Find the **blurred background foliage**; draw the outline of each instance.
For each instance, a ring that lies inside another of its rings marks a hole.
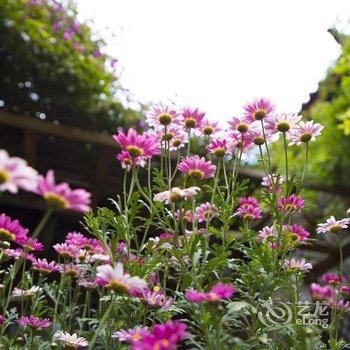
[[[343,217],[344,209],[350,206],[349,198],[344,195],[344,191],[350,191],[350,121],[350,37],[339,32],[334,28],[328,30],[341,46],[341,55],[335,63],[328,71],[324,79],[320,81],[317,91],[311,94],[309,101],[304,104],[300,112],[306,120],[313,120],[325,126],[321,136],[314,142],[310,142],[310,156],[306,181],[333,189],[333,196],[341,195],[338,202],[331,204],[327,201],[328,196],[321,192],[317,194],[308,191],[308,196],[319,197],[318,201],[325,210],[325,214],[333,210],[334,215],[338,212]],[[305,154],[302,147],[291,146],[292,151],[289,161],[295,174],[301,172]],[[276,164],[282,171],[284,166],[284,157],[282,144],[275,145]]]
[[[62,123],[100,131],[115,131],[116,125],[123,126],[126,121],[131,124],[139,120],[140,114],[122,104],[116,97],[117,94],[123,94],[127,102],[129,93],[122,88],[115,73],[118,64],[117,60],[103,53],[104,42],[93,32],[87,24],[78,22],[74,4],[70,1],[62,3],[52,0],[0,0],[0,106],[5,110],[32,117],[36,117],[58,123]]]

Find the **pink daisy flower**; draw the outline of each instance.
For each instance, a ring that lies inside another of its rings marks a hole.
[[[183,118],[179,113],[167,106],[164,106],[160,105],[162,106],[157,106],[153,108],[153,109],[148,115],[146,119],[146,123],[150,126],[152,126],[156,128],[160,126],[168,126],[172,124],[181,124],[183,120]]]
[[[53,272],[58,272],[59,270],[59,266],[53,261],[49,263],[47,260],[48,259],[35,259],[32,264],[33,269],[37,270],[38,271],[43,274],[49,274]]]
[[[246,152],[254,146],[250,135],[242,134],[238,132],[233,132],[228,135],[229,140],[229,151],[230,149],[231,153],[235,153],[238,150],[242,150],[242,152]]]
[[[8,191],[12,193],[17,193],[20,188],[27,191],[34,191],[36,187],[38,175],[37,171],[32,168],[28,166],[26,161],[20,158],[16,157],[10,157],[8,153],[4,150],[0,150],[0,192]]]
[[[236,133],[247,134],[249,135],[251,131],[259,129],[258,128],[257,123],[255,120],[254,122],[247,120],[243,117],[234,117],[229,121],[228,122],[229,126],[229,130],[230,130]]]
[[[229,153],[228,150],[228,144],[226,140],[224,139],[222,140],[212,140],[208,147],[207,146],[207,150],[210,154],[214,154],[216,157],[221,158],[225,156],[225,155]]]
[[[21,248],[17,248],[15,249],[6,249],[3,251],[4,255],[17,259],[22,258],[32,262],[35,258],[33,254],[29,253]]]
[[[78,232],[72,231],[74,232],[69,232],[66,237],[65,243],[70,244],[68,245],[73,245],[77,248],[97,253],[101,253],[105,251],[104,250],[99,241],[99,240],[93,238],[89,238]]]
[[[31,329],[39,330],[50,327],[52,323],[49,319],[45,318],[46,319],[41,319],[34,316],[23,316],[18,320],[19,325],[26,327],[33,328]]]
[[[192,200],[196,194],[200,191],[200,188],[198,187],[193,186],[185,189],[181,189],[177,187],[172,188],[170,191],[166,191],[159,193],[154,196],[154,201],[158,201],[163,202],[166,204],[184,201],[185,200]]]
[[[242,206],[238,208],[236,212],[237,215],[245,220],[249,220],[247,221],[259,219],[262,217],[261,214],[262,212],[260,208],[259,207],[247,206]]]
[[[332,298],[334,299],[330,300],[330,307],[334,309],[336,309],[340,311],[345,312],[349,310],[350,308],[350,303],[349,301],[341,300],[337,301],[336,298]]]
[[[35,251],[43,251],[44,247],[42,243],[41,243],[36,239],[26,236],[21,236],[23,237],[19,237],[16,241],[16,243],[20,244],[26,252]]]
[[[54,333],[54,337],[55,337],[59,340],[64,343],[65,347],[68,349],[76,349],[89,346],[88,345],[88,341],[83,337],[78,337],[77,333],[72,334],[72,335],[66,332],[58,331]]]
[[[218,211],[216,206],[215,205],[208,202],[201,204],[200,206],[196,208],[196,215],[198,222],[204,222],[208,220],[210,220],[218,215]]]
[[[340,276],[336,274],[331,273],[329,274],[325,274],[322,276],[322,280],[328,284],[333,285],[337,285],[342,284],[345,279],[345,277],[344,276]]]
[[[314,283],[312,283],[310,287],[310,292],[313,299],[318,300],[323,300],[327,301],[331,299],[335,294],[334,290],[331,288],[327,286],[322,286],[318,284]]]
[[[259,202],[256,198],[252,197],[242,197],[239,199],[239,203],[241,207],[247,207],[251,206],[254,207],[258,207],[260,206]]]
[[[176,124],[173,124],[166,128],[158,128],[153,130],[148,133],[155,136],[157,140],[162,143],[162,147],[164,148],[169,146],[170,151],[176,151],[184,147],[188,140],[188,133],[184,131],[182,127]]]
[[[291,236],[295,238],[298,242],[302,243],[308,240],[310,233],[301,226],[297,224],[292,224],[294,225],[287,226],[287,225],[283,227],[283,229],[291,234]]]
[[[285,260],[282,266],[284,269],[289,270],[311,270],[312,268],[312,264],[305,261],[305,259],[297,260],[294,258],[293,258],[289,260]]]
[[[16,287],[13,290],[11,296],[14,298],[23,298],[28,299],[35,295],[37,293],[43,290],[38,286],[33,286],[29,289],[25,290],[20,289]]]
[[[145,304],[152,307],[163,308],[169,308],[173,301],[174,300],[170,297],[166,297],[166,295],[161,291],[142,290],[142,295],[141,297]]]
[[[175,218],[179,220],[182,215],[183,220],[187,223],[192,223],[193,221],[193,216],[192,211],[188,210],[184,212],[181,214],[180,210],[177,210],[175,213]]]
[[[112,338],[115,338],[122,342],[126,342],[131,343],[141,341],[145,335],[149,334],[148,331],[148,327],[137,327],[133,329],[123,330],[121,330],[117,331],[112,334]]]
[[[212,136],[221,131],[221,129],[218,122],[212,122],[207,119],[203,119],[201,125],[200,131],[206,136]]]
[[[275,229],[272,227],[265,226],[262,230],[259,231],[259,235],[257,237],[257,241],[260,243],[262,243],[270,240],[274,238],[275,238],[276,234]]]
[[[18,220],[13,220],[9,217],[4,214],[0,214],[0,241],[14,241],[23,240],[25,239],[28,232],[28,229],[23,228],[20,224]]]
[[[5,322],[5,320],[3,316],[1,314],[0,317],[0,325],[4,324]]]
[[[309,121],[305,123],[301,121],[298,126],[292,129],[288,135],[289,140],[291,141],[290,144],[291,145],[295,144],[298,145],[302,143],[310,142],[311,141],[315,141],[317,136],[319,136],[324,127],[320,124],[312,122],[314,121]]]
[[[300,196],[295,196],[297,195],[293,194],[288,197],[281,197],[278,201],[278,206],[280,210],[287,214],[294,212],[301,211],[299,210],[303,207],[304,201]]]
[[[149,134],[145,133],[139,136],[134,128],[130,128],[126,135],[124,132],[120,131],[117,135],[113,135],[114,140],[118,143],[122,150],[128,151],[132,157],[139,157],[150,158],[155,155],[160,155],[160,145],[156,141],[155,137]]]
[[[115,267],[108,265],[98,266],[97,269],[96,279],[95,282],[100,285],[116,291],[123,292],[127,292],[133,289],[144,289],[148,287],[146,281],[136,276],[132,277],[127,273],[124,272],[124,268],[122,263],[117,263]]]
[[[192,177],[198,179],[206,179],[214,177],[216,166],[211,163],[210,161],[206,161],[204,157],[200,158],[197,154],[196,156],[187,157],[181,161],[178,166],[178,170],[183,173],[187,174]]]
[[[45,177],[39,176],[37,188],[36,193],[44,198],[51,207],[57,210],[68,209],[79,212],[85,212],[90,210],[90,206],[91,200],[90,201],[91,194],[83,189],[78,189],[72,190],[68,183],[64,183],[56,184],[55,177],[53,170],[49,170]]]
[[[186,299],[190,301],[195,303],[208,302],[213,302],[224,299],[231,298],[232,296],[235,292],[236,291],[233,285],[229,284],[227,284],[217,283],[217,284],[213,286],[211,290],[207,292],[201,292],[191,289],[187,290],[185,294]]]
[[[322,223],[318,224],[318,227],[316,231],[318,233],[338,233],[342,230],[348,228],[350,223],[350,219],[346,218],[340,220],[336,220],[334,216],[332,216],[328,219],[327,219],[325,223]]]
[[[341,292],[344,296],[345,295],[349,296],[350,294],[350,287],[346,286],[342,286],[341,288]]]
[[[297,123],[299,123],[302,117],[301,115],[293,114],[278,114],[280,115],[275,115],[267,119],[266,120],[266,130],[267,130],[273,133],[276,133],[280,132],[285,133],[290,131],[297,127]]]
[[[123,150],[117,155],[116,159],[120,161],[122,169],[125,169],[126,171],[130,171],[133,166],[135,165],[143,167],[146,165],[146,162],[144,157],[139,157],[133,158],[129,152],[124,150]]]
[[[185,128],[189,129],[196,128],[200,128],[205,114],[204,112],[200,112],[198,108],[192,109],[189,107],[185,107],[182,112],[182,115],[184,119],[184,122]]]
[[[254,100],[252,103],[247,104],[244,108],[245,115],[244,116],[245,120],[249,122],[253,122],[257,120],[261,120],[271,116],[274,111],[275,107],[274,106],[269,100],[264,98]]]
[[[59,265],[59,272],[63,274],[65,274],[74,278],[81,278],[85,276],[86,274],[86,270],[85,270],[78,265],[75,264],[71,262],[71,263]]]
[[[60,243],[62,244],[57,244],[53,246],[53,247],[60,256],[64,259],[72,259],[76,257],[79,251],[79,249],[73,245],[72,245],[65,243]]]
[[[178,343],[187,338],[188,334],[186,331],[186,325],[178,320],[174,321],[170,320],[163,324],[158,324],[154,325],[152,332],[143,335],[142,341],[136,341],[131,344],[131,350],[153,350],[157,349],[162,350],[176,350]]]
[[[262,179],[262,183],[260,184],[268,190],[268,191],[272,191],[275,186],[276,193],[281,191],[281,185],[285,182],[285,178],[282,176],[277,175],[279,174],[272,174],[272,177],[271,175],[265,176]]]

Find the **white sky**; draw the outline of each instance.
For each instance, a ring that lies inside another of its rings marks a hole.
[[[318,82],[325,74],[327,69],[341,52],[339,46],[327,31],[329,27],[340,22],[342,28],[350,17],[350,0],[97,0],[77,0],[81,19],[94,19],[94,24],[108,44],[108,52],[117,58],[123,68],[121,83],[134,93],[137,99],[143,102],[155,102],[173,100],[180,106],[185,105],[202,108],[213,119],[227,119],[240,112],[242,105],[256,97],[264,96],[270,98],[284,112],[297,112],[303,102],[307,101],[309,93],[316,90]]]

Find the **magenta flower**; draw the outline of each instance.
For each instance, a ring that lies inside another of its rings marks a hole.
[[[318,233],[338,233],[342,230],[348,228],[350,223],[350,219],[349,218],[345,218],[340,220],[336,220],[334,216],[332,216],[328,219],[327,219],[325,223],[322,223],[318,224],[318,227],[316,231]]]
[[[148,115],[146,119],[146,123],[150,126],[157,128],[160,126],[168,126],[172,124],[176,124],[180,125],[182,123],[183,119],[183,118],[179,113],[167,106],[160,105],[153,108],[153,109]]]
[[[314,283],[312,283],[310,287],[310,292],[313,299],[318,300],[323,300],[328,301],[335,295],[335,291],[331,288],[327,286],[324,286],[324,287],[318,284]]]
[[[26,239],[26,236],[28,232],[28,229],[23,228],[20,224],[18,220],[13,220],[9,217],[4,214],[0,214],[0,241],[18,241]]]
[[[83,249],[91,252],[98,253],[103,253],[104,249],[101,245],[100,241],[96,239],[92,238],[88,238],[79,232],[72,231],[74,232],[69,232],[66,237],[65,243],[75,246],[78,249]]]
[[[249,135],[252,131],[260,129],[256,121],[250,121],[243,117],[234,117],[228,122],[229,126],[229,130],[230,130],[237,134],[237,132],[241,134],[247,134]]]
[[[172,303],[173,299],[170,297],[166,297],[166,295],[161,291],[157,291],[147,290],[147,289],[142,291],[142,295],[141,297],[145,304],[152,307],[163,308],[169,308],[169,307]]]
[[[254,146],[252,141],[252,137],[251,136],[246,134],[242,134],[238,132],[233,132],[229,134],[229,148],[231,152],[231,153],[235,153],[238,150],[242,150],[242,152],[246,152]]]
[[[16,243],[20,244],[26,252],[35,251],[43,251],[44,247],[42,243],[41,243],[36,239],[30,238],[32,237],[23,236],[21,237],[19,237],[16,241]]]
[[[208,202],[201,204],[200,206],[196,208],[196,215],[198,222],[204,222],[208,220],[210,220],[218,215],[218,211],[216,206],[215,205]]]
[[[337,301],[337,300],[334,296],[333,299],[330,300],[330,304],[331,308],[336,309],[340,311],[345,312],[349,310],[350,308],[350,303],[349,301],[341,300]]]
[[[281,185],[285,182],[285,178],[276,174],[272,174],[272,177],[271,175],[265,176],[262,178],[262,182],[261,185],[267,189],[265,190],[272,191],[273,191],[274,187],[276,192],[280,192],[281,190]]]
[[[186,331],[186,325],[178,320],[174,321],[170,320],[163,324],[158,324],[154,325],[152,332],[143,335],[142,341],[133,342],[131,346],[131,350],[176,350],[178,343],[187,338],[188,334]]]
[[[273,104],[267,99],[263,98],[259,98],[261,99],[257,99],[251,103],[247,104],[244,108],[245,115],[244,116],[245,120],[249,122],[253,122],[257,120],[261,120],[272,116],[272,114],[275,108]]]
[[[305,261],[305,259],[297,260],[294,258],[293,258],[289,260],[285,260],[282,266],[284,269],[289,270],[311,270],[312,268],[312,264]]]
[[[162,143],[163,148],[170,146],[169,147],[170,151],[176,151],[184,147],[188,140],[189,135],[182,127],[176,124],[172,124],[165,128],[157,128],[153,130],[148,131],[149,135],[153,136]]]
[[[122,263],[117,263],[114,267],[110,265],[106,265],[98,266],[97,269],[96,279],[95,282],[100,285],[116,291],[123,292],[128,292],[133,289],[139,289],[141,290],[147,288],[147,284],[146,281],[136,276],[132,277],[127,273],[124,272],[124,268]]]
[[[78,189],[72,190],[68,183],[64,183],[56,184],[55,177],[53,170],[49,170],[45,177],[39,176],[38,184],[37,186],[36,193],[40,195],[47,201],[48,205],[57,210],[68,209],[79,212],[85,212],[91,209],[89,206],[91,202],[90,198],[91,194],[83,189]]]
[[[112,334],[112,338],[115,338],[122,342],[126,342],[131,343],[141,341],[144,337],[145,335],[149,334],[148,329],[148,327],[137,327],[133,329],[123,330],[121,330],[117,331]]]
[[[4,255],[17,259],[22,258],[32,262],[33,260],[34,262],[35,258],[33,254],[29,253],[21,248],[17,248],[15,249],[6,249],[3,251]]]
[[[139,157],[150,158],[155,155],[160,155],[159,143],[155,141],[155,137],[145,133],[146,134],[138,135],[134,128],[130,128],[126,134],[120,131],[117,135],[113,135],[114,140],[118,143],[123,150],[128,151],[131,156],[136,158]]]
[[[293,130],[298,126],[297,123],[299,123],[302,117],[301,115],[293,114],[279,114],[266,119],[266,130],[267,130],[273,133],[277,133],[280,132],[285,133],[289,132]]]
[[[299,210],[303,207],[304,201],[300,196],[295,196],[297,195],[293,194],[288,197],[281,197],[278,201],[278,206],[280,210],[287,214],[294,212],[301,211]]]
[[[230,152],[228,152],[228,144],[226,140],[224,139],[222,140],[212,140],[207,149],[208,152],[215,155],[216,157],[221,158],[223,157]]]
[[[79,251],[80,250],[76,247],[72,245],[65,243],[60,243],[62,244],[57,244],[53,246],[53,247],[60,256],[64,259],[72,259],[76,257]]]
[[[47,260],[48,259],[35,259],[32,263],[32,268],[36,270],[43,274],[48,274],[50,273],[59,271],[59,266],[53,261],[49,263]]]
[[[218,125],[220,124],[217,122],[212,122],[207,119],[203,119],[201,125],[200,131],[201,131],[203,135],[208,136],[212,136],[221,131],[221,129]]]
[[[192,186],[194,187],[184,188],[186,189],[181,189],[177,187],[171,188],[171,190],[162,192],[155,195],[154,196],[154,201],[158,201],[163,202],[166,204],[184,201],[185,200],[192,200],[196,194],[200,191],[199,187]]]
[[[3,316],[1,314],[0,317],[0,325],[4,324],[5,322],[5,320]]]
[[[328,284],[333,285],[337,285],[342,284],[345,279],[345,277],[344,276],[340,276],[336,274],[331,273],[329,274],[325,274],[322,276],[322,280]]]
[[[260,208],[259,207],[247,206],[242,206],[238,208],[236,212],[237,215],[245,220],[249,220],[247,221],[259,219],[262,217],[261,214],[262,212]]]
[[[34,316],[23,316],[18,320],[19,325],[26,327],[33,328],[31,329],[39,330],[50,327],[52,323],[49,319],[45,318],[46,319],[41,319]]]
[[[311,141],[315,141],[317,136],[319,136],[324,127],[320,124],[312,122],[314,121],[309,121],[305,123],[302,120],[297,127],[290,131],[288,137],[290,141],[290,145],[294,144],[298,145],[302,143],[306,143]]]
[[[86,270],[85,270],[78,265],[75,264],[71,262],[67,264],[63,264],[59,266],[59,272],[65,274],[74,278],[83,278],[85,275],[86,274]]]
[[[36,187],[37,183],[38,177],[37,171],[32,168],[28,166],[26,161],[20,158],[16,157],[9,157],[9,154],[4,150],[0,150],[0,193],[3,192],[8,191],[12,193],[17,193],[20,188],[27,191],[34,191]]]
[[[210,161],[206,161],[204,157],[200,158],[197,154],[196,156],[187,157],[181,161],[178,166],[178,170],[183,173],[187,174],[192,177],[198,179],[206,179],[214,177],[216,166],[211,163]]]
[[[226,284],[218,283],[214,286],[213,286],[211,290],[207,292],[200,292],[192,289],[188,289],[185,294],[186,299],[190,301],[195,303],[208,302],[213,302],[224,299],[231,298],[232,296],[235,292],[236,291],[233,285],[229,284]]]
[[[65,333],[61,331],[57,331],[54,335],[57,339],[64,343],[65,347],[68,349],[75,349],[88,346],[88,344],[87,340],[83,337],[78,337],[78,335],[74,333],[74,334]]]
[[[293,238],[294,237],[298,242],[302,243],[308,240],[310,233],[301,226],[297,224],[292,224],[294,225],[287,226],[287,225],[283,227],[284,230],[289,232]]]
[[[200,112],[198,108],[192,109],[189,107],[187,107],[183,109],[182,114],[184,121],[185,128],[189,129],[196,128],[200,128],[202,124],[203,119],[205,115],[205,112]]]
[[[241,207],[250,207],[248,206],[256,207],[258,208],[260,204],[259,205],[259,201],[256,198],[252,197],[242,197],[239,199],[239,203]]]
[[[275,238],[276,234],[275,229],[272,227],[265,226],[262,230],[259,231],[259,235],[257,236],[257,240],[259,243],[263,243],[267,241],[269,241],[274,238]]]
[[[188,210],[181,213],[180,210],[177,210],[175,213],[175,218],[179,220],[182,216],[182,219],[187,223],[192,223],[193,221],[193,216],[192,211]]]

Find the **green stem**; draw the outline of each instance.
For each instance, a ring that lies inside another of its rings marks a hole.
[[[303,171],[302,175],[301,182],[303,182],[306,172],[307,168],[308,158],[309,148],[309,144],[310,143],[306,142],[305,154],[305,158]]]
[[[34,238],[38,237],[42,230],[44,228],[50,217],[53,212],[53,208],[49,206],[46,210],[44,215],[33,232],[31,236],[33,238]]]
[[[283,131],[284,150],[285,156],[285,160],[286,178],[286,197],[288,194],[288,188],[289,174],[288,163],[288,159],[287,144],[286,135]]]

